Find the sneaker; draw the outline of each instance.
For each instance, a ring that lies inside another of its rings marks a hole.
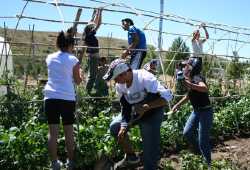
[[[74,161],[70,160],[67,159],[66,164],[66,169],[69,170],[73,170],[75,167],[75,165]]]
[[[140,162],[140,158],[135,154],[126,154],[125,157],[125,161],[129,164],[138,164]]]
[[[54,160],[51,162],[51,166],[52,170],[60,170],[62,165],[62,162],[58,160]]]

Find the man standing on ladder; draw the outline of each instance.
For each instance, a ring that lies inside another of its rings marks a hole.
[[[124,18],[126,19],[122,19],[122,28],[126,31],[128,31],[128,43],[129,45],[127,49],[123,51],[122,56],[123,60],[124,59],[129,55],[131,56],[130,63],[130,67],[133,69],[140,69],[141,66],[144,58],[146,57],[146,51],[147,47],[146,44],[146,40],[144,32],[139,29],[135,27],[133,21],[129,18]],[[133,50],[135,49],[141,49],[139,50]]]
[[[102,8],[95,10],[93,13],[91,21],[88,23],[84,29],[83,38],[85,45],[87,45],[89,47],[86,52],[88,57],[88,79],[87,83],[86,88],[88,94],[91,94],[92,89],[94,86],[96,80],[98,65],[99,55],[99,51],[98,46],[99,48],[99,43],[97,38],[95,34],[96,34],[97,31],[101,24],[102,16]]]

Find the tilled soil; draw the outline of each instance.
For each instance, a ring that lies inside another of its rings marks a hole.
[[[227,159],[231,161],[238,167],[243,170],[250,170],[250,138],[237,138],[235,139],[229,140],[224,142],[216,147],[213,152],[212,157],[212,159],[218,160],[223,159]]]
[[[212,160],[220,160],[224,159],[228,160],[236,167],[240,170],[250,170],[250,138],[235,138],[233,139],[227,140],[222,142],[214,147],[212,153]],[[166,154],[166,157],[161,158],[161,163],[163,160],[163,162],[167,160],[171,162],[171,165],[174,169],[179,170],[181,169],[181,162],[180,158],[178,154]],[[94,169],[96,170],[103,170],[107,169],[110,170],[110,168],[111,164],[105,168],[104,167],[103,165],[97,168]],[[140,168],[138,167],[132,167],[134,168],[128,167],[124,169],[128,170],[137,170],[139,169],[143,167],[140,164]],[[106,159],[105,161],[98,162],[101,163],[100,166],[103,162],[107,162],[107,160]]]

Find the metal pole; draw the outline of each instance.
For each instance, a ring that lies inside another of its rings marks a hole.
[[[159,28],[158,43],[158,49],[161,50],[162,50],[162,32],[163,18],[164,3],[164,0],[160,0],[160,15],[159,24]]]
[[[163,14],[164,8],[164,0],[160,0],[160,15],[159,24],[159,28],[158,43],[158,55],[159,57],[162,70],[164,77],[163,75],[164,79],[164,82],[166,82],[165,71],[164,66],[162,60],[162,52],[161,54],[162,48],[162,32],[163,18],[164,12]]]

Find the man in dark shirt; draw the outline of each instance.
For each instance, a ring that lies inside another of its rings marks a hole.
[[[83,38],[83,40],[86,46],[88,46],[87,50],[86,51],[88,58],[88,79],[86,87],[88,95],[89,94],[91,94],[92,89],[94,86],[97,74],[98,69],[99,49],[98,50],[99,45],[98,40],[96,36],[96,33],[101,24],[102,16],[102,9],[98,9],[94,11],[93,14],[91,21],[88,23],[84,29]]]

